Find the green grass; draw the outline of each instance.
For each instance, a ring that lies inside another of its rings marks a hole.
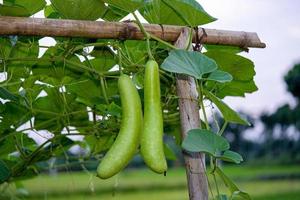
[[[185,170],[181,168],[169,170],[167,177],[156,174],[147,169],[139,170],[128,170],[109,180],[101,180],[97,178],[92,174],[82,173],[66,173],[53,176],[43,175],[33,179],[22,182],[31,195],[25,199],[32,200],[100,200],[137,200],[141,199],[152,200],[183,200],[188,199],[186,184]],[[300,170],[298,166],[276,167],[239,167],[226,167],[225,170],[230,176],[237,180],[238,185],[244,190],[250,193],[254,200],[298,200],[300,195],[300,180],[261,180],[255,179],[264,175],[280,175],[299,174]],[[16,193],[12,186],[10,188],[11,197]],[[221,190],[225,192],[226,188],[222,185]]]

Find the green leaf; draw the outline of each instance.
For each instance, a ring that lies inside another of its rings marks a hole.
[[[113,101],[110,105],[104,104],[96,105],[96,108],[102,112],[100,113],[106,114],[104,115],[109,115],[119,117],[121,117],[122,110],[120,106],[116,105]]]
[[[12,126],[16,126],[14,127],[17,128],[29,120],[31,116],[31,114],[27,108],[23,106],[18,102],[8,102],[4,104],[4,110],[1,114],[2,120],[1,118],[0,127],[3,128],[8,128]]]
[[[129,14],[130,13],[115,7],[111,5],[108,5],[106,8],[106,10],[102,16],[101,17],[103,20],[108,21],[118,21],[120,20]]]
[[[103,0],[104,2],[117,8],[123,10],[127,12],[132,12],[136,10],[142,6],[143,4],[143,0]]]
[[[239,154],[235,152],[229,150],[225,151],[223,155],[218,158],[228,162],[232,162],[238,164],[240,164],[243,160],[242,156]]]
[[[15,95],[13,94],[9,91],[2,87],[0,87],[0,98],[1,98],[5,100],[17,101],[20,99]]]
[[[223,194],[219,195],[221,196],[217,196],[216,195],[215,200],[230,200],[228,196]]]
[[[176,155],[173,151],[173,150],[168,144],[164,144],[164,151],[165,155],[168,160],[173,160],[173,161],[177,159]]]
[[[245,94],[248,93],[253,93],[253,92],[258,90],[258,89],[254,81],[255,80],[247,81],[236,81],[234,80],[229,83],[227,83],[220,85],[215,86],[215,83],[212,84],[208,86],[216,88],[216,95],[220,98],[224,98],[227,96],[236,96],[245,97]]]
[[[77,80],[84,75],[85,70],[82,69],[76,66],[75,67],[73,63],[82,65],[81,61],[80,60],[77,56],[73,55],[71,55],[66,58],[65,63],[63,60],[59,59],[54,59],[52,58],[56,56],[59,57],[65,52],[61,50],[60,50],[58,46],[54,46],[56,47],[50,47],[45,53],[37,62],[34,66],[33,64],[32,71],[33,75],[38,75],[41,81],[45,83],[48,83],[52,85],[60,85],[64,83],[67,84],[69,83],[70,79],[74,78],[75,79]],[[72,77],[72,78],[68,78],[68,77]]]
[[[9,16],[29,17],[30,16],[36,13],[41,10],[46,6],[46,2],[43,0],[13,0],[15,1],[9,0],[4,0],[2,5],[1,3],[0,6],[0,15]]]
[[[136,85],[140,88],[143,88],[144,86],[144,71],[140,71],[140,72],[135,73],[133,77],[133,81],[135,84]]]
[[[182,144],[182,148],[188,151],[193,152],[204,152],[216,157],[220,151],[224,151],[229,149],[229,145],[228,141],[224,138],[210,131],[202,129],[194,129],[189,131],[187,136],[184,140]]]
[[[69,126],[84,126],[89,124],[88,118],[88,114],[86,108],[83,104],[80,104],[75,100],[76,96],[71,94],[59,92],[57,88],[47,88],[45,90],[48,96],[38,98],[33,105],[33,109],[36,111],[34,123],[36,130],[48,130],[54,133],[60,133],[63,128]]]
[[[113,134],[109,135],[107,135],[99,137],[98,137],[94,135],[87,136],[86,135],[85,140],[89,146],[90,150],[92,154],[98,154],[103,152],[109,149],[113,143],[115,138],[115,135]]]
[[[234,77],[234,80],[245,81],[247,81],[252,80],[255,75],[254,65],[252,61],[244,57],[230,53],[226,52],[218,51],[214,50],[216,51],[209,51],[203,54],[213,59],[218,65],[220,69],[229,73]]]
[[[4,161],[0,160],[0,184],[4,183],[11,175],[11,171],[5,163]]]
[[[57,19],[61,17],[59,13],[54,9],[52,5],[49,5],[45,7],[44,10],[44,14],[46,18],[52,18]]]
[[[226,176],[224,172],[218,167],[216,167],[216,172],[222,180],[226,186],[230,191],[232,196],[238,196],[246,200],[251,200],[251,198],[249,194],[240,190],[230,178]]]
[[[79,100],[78,97],[81,99],[85,99],[85,103],[89,106],[93,107],[95,105],[102,103],[102,96],[100,84],[100,81],[96,82],[95,80],[91,79],[78,79],[80,80],[75,80],[70,83],[71,84],[66,85],[67,91],[71,92],[73,94],[77,95],[77,100]],[[87,89],[88,87],[88,91]]]
[[[213,71],[211,74],[210,72],[209,76],[205,79],[218,82],[223,83],[229,82],[232,81],[233,77],[228,73],[220,70],[215,70],[217,71]]]
[[[141,14],[149,23],[162,24],[179,25],[195,27],[197,26],[215,21],[216,19],[210,16],[197,1],[193,0],[151,0],[147,1],[145,6],[139,10]]]
[[[0,60],[4,58],[8,58],[10,54],[10,52],[12,48],[12,44],[10,40],[8,39],[10,38],[1,37],[0,40]],[[0,63],[1,65],[1,61]]]
[[[203,90],[204,93],[206,97],[210,99],[218,108],[222,114],[225,120],[225,121],[229,122],[234,123],[245,125],[250,125],[250,123],[246,120],[240,117],[238,113],[237,113],[233,110],[226,104],[221,100],[213,94],[210,92],[206,90]]]
[[[116,62],[113,56],[103,56],[98,58],[82,62],[85,64],[90,63],[93,67],[97,71],[101,73],[107,72],[108,71],[113,68],[116,64]]]
[[[30,75],[31,71],[30,70],[31,66],[35,64],[39,53],[39,49],[38,42],[33,40],[32,38],[29,39],[24,40],[26,41],[17,41],[17,42],[13,47],[10,53],[9,57],[17,60],[7,62],[7,64],[8,80],[17,82],[21,79],[19,78],[26,78]],[[15,90],[14,92],[18,91],[19,89],[18,85],[17,84]],[[18,38],[18,40],[23,40],[20,38]]]
[[[162,69],[166,70],[167,71],[176,73],[189,75],[194,77],[197,79],[202,79],[204,75],[212,72],[216,70],[218,67],[214,60],[213,60],[202,54],[198,52],[187,51],[185,50],[173,50],[161,65]]]
[[[210,52],[213,51],[217,51],[221,53],[221,52],[225,52],[233,54],[237,54],[242,52],[244,50],[239,47],[233,46],[217,45],[206,45],[208,44],[204,45],[205,49]]]
[[[65,1],[57,0],[51,0],[52,5],[55,11],[56,10],[62,17],[63,18],[67,19],[86,20],[96,20],[100,18],[104,13],[106,9],[106,8],[103,2],[99,0],[88,0],[90,1],[82,0],[63,0]]]
[[[21,197],[27,197],[29,196],[29,192],[22,183],[23,182],[18,181],[16,183],[15,181],[16,190],[16,194]]]
[[[147,48],[147,43],[144,41],[126,40],[128,41],[125,41],[122,47],[123,53],[127,55],[125,56],[128,57],[130,61],[128,64],[128,62],[124,62],[123,65],[124,68],[132,67],[132,63],[143,65],[147,62],[148,57]]]
[[[235,54],[229,51],[223,51],[221,47],[221,50],[210,50],[204,54],[209,57],[215,60],[220,70],[227,72],[231,74],[233,78],[231,82],[223,84],[219,84],[215,85],[215,83],[209,84],[208,86],[215,89],[217,97],[223,98],[227,96],[245,96],[245,93],[251,93],[258,90],[254,82],[255,71],[253,62],[250,60],[241,56]]]

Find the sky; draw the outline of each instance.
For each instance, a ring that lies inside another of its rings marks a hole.
[[[286,103],[295,104],[292,97],[286,90],[286,86],[282,77],[298,62],[300,62],[300,1],[296,0],[257,0],[253,1],[239,0],[197,0],[209,14],[217,18],[217,21],[204,26],[208,28],[222,29],[242,31],[257,32],[260,38],[268,47],[264,49],[250,49],[250,53],[243,53],[242,55],[252,60],[255,64],[256,75],[255,78],[259,91],[248,95],[244,98],[226,98],[225,101],[235,109],[242,110],[254,116],[258,116],[262,112],[273,112],[280,106]]]

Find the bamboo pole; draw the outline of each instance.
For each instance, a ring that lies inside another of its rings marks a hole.
[[[189,130],[201,127],[199,112],[198,98],[198,94],[195,81],[193,77],[182,75],[177,75],[176,81],[177,89],[177,94],[179,98],[179,105],[181,125],[181,130],[182,138],[186,137]],[[205,164],[205,155],[201,153],[196,153],[184,152],[184,156],[186,172],[187,176],[189,193],[190,200],[208,200],[208,184],[206,175]],[[176,42],[175,46],[182,49],[186,48],[189,38],[189,29],[185,28]]]
[[[16,17],[0,16],[0,35],[15,35],[38,36],[47,36],[58,37],[56,36],[71,37],[98,38],[107,39],[118,39],[122,40],[131,39],[138,40],[145,39],[143,34],[135,23],[90,21],[74,20],[63,20],[39,18],[30,18]],[[201,39],[201,43],[205,44],[226,45],[236,46],[244,48],[252,47],[257,48],[265,48],[265,44],[261,42],[257,34],[252,32],[233,31],[210,29],[204,29],[200,28],[198,32],[198,39]],[[151,34],[163,40],[170,42],[175,42],[178,38],[183,28],[182,26],[160,25],[144,24],[146,31]],[[196,41],[196,34],[194,31],[194,41]]]

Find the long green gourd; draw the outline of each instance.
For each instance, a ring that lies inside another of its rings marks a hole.
[[[114,143],[100,163],[97,169],[97,174],[99,178],[106,179],[112,177],[124,168],[125,168],[136,152],[140,141],[140,137],[142,130],[143,121],[142,112],[142,108],[140,98],[137,90],[135,86],[129,76],[125,75],[121,75],[118,81],[118,86],[120,94],[122,106],[122,121],[120,130],[118,135]]]
[[[167,169],[167,164],[164,153],[163,140],[163,119],[161,103],[160,86],[159,68],[157,63],[153,60],[149,60],[146,64],[145,70],[144,89],[144,121],[143,130],[141,138],[141,153],[144,160],[148,167],[157,173],[165,173]]]

